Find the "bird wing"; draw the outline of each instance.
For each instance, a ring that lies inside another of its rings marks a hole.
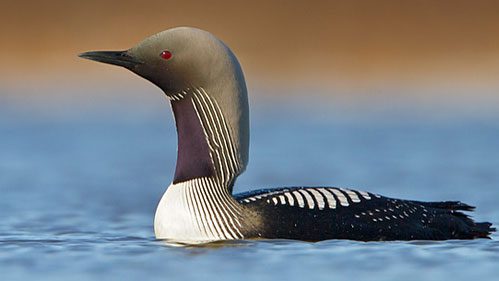
[[[367,241],[378,240],[413,240],[417,239],[432,240],[450,239],[457,238],[463,239],[479,237],[487,237],[494,230],[489,223],[476,223],[461,211],[471,211],[473,207],[456,201],[438,202],[424,202],[391,198],[368,192],[336,187],[290,187],[255,191],[241,194],[234,196],[239,202],[259,212],[264,219],[266,228],[264,237],[309,240],[340,239],[347,239]]]

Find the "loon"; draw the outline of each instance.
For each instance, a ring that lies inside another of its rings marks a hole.
[[[177,27],[152,35],[128,50],[122,51],[96,51],[81,53],[79,57],[126,68],[158,86],[170,100],[176,125],[178,139],[177,160],[173,180],[160,200],[154,219],[155,238],[189,244],[204,243],[221,240],[255,239],[288,239],[310,241],[317,241],[329,239],[345,239],[363,241],[404,240],[435,240],[488,238],[495,230],[489,222],[475,222],[462,211],[472,211],[474,207],[457,201],[429,202],[395,199],[368,192],[336,187],[286,187],[254,191],[233,195],[233,187],[237,178],[247,167],[249,144],[249,110],[246,85],[241,67],[233,52],[220,40],[209,32],[190,27]]]

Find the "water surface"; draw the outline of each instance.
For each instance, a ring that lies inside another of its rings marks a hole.
[[[336,240],[313,243],[280,240],[272,241],[241,241],[214,244],[202,247],[175,247],[154,239],[152,225],[156,205],[172,177],[176,153],[176,135],[170,112],[166,102],[160,106],[150,105],[151,111],[136,111],[133,106],[118,106],[106,111],[94,110],[65,110],[63,114],[48,115],[14,108],[5,103],[0,108],[0,193],[0,270],[3,280],[87,280],[91,279],[132,280],[270,280],[333,280],[337,279],[422,280],[444,280],[497,279],[499,272],[499,238],[496,233],[491,240],[428,242],[376,242],[368,243]],[[425,200],[462,200],[478,207],[474,218],[499,224],[499,209],[496,202],[499,197],[499,114],[476,118],[453,113],[449,118],[427,118],[418,109],[400,110],[377,114],[360,111],[354,114],[332,105],[301,105],[294,103],[257,103],[253,104],[251,155],[247,172],[237,181],[236,192],[268,187],[306,185],[328,185],[363,189],[389,196]]]

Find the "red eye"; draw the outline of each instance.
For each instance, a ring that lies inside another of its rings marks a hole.
[[[172,53],[170,51],[166,50],[165,50],[163,51],[162,51],[160,55],[163,59],[168,60],[172,57]]]

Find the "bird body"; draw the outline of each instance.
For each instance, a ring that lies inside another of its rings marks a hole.
[[[249,111],[246,86],[243,73],[237,58],[225,44],[210,33],[196,28],[182,27],[167,30],[147,38],[131,49],[124,51],[104,51],[82,53],[81,57],[124,67],[153,83],[163,90],[170,100],[178,132],[178,149],[177,162],[173,180],[161,199],[156,212],[154,223],[156,238],[186,243],[200,243],[221,240],[264,238],[270,239],[275,238],[314,241],[329,239],[348,239],[365,241],[382,240],[433,240],[486,238],[494,229],[489,222],[476,223],[462,212],[473,210],[471,206],[458,202],[424,202],[394,199],[367,192],[333,187],[305,187],[279,188],[232,195],[233,186],[238,176],[245,170],[248,160],[249,136]]]

